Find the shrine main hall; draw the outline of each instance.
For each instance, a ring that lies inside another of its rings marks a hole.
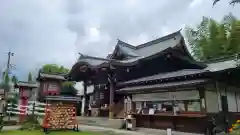
[[[119,39],[113,52],[105,58],[102,58],[81,54],[77,62],[72,67],[66,79],[70,81],[83,82],[84,90],[81,100],[82,106],[81,112],[83,116],[106,117],[118,119],[125,118],[128,114],[136,119],[136,126],[139,127],[163,129],[171,128],[177,131],[201,133],[205,132],[206,126],[199,127],[200,124],[204,126],[211,116],[223,112],[227,115],[231,114],[235,119],[239,118],[240,106],[239,77],[238,61],[235,56],[232,56],[201,62],[194,59],[187,48],[184,38],[179,30],[170,34],[140,45],[132,45],[120,40]]]

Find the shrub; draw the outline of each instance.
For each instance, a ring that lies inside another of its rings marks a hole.
[[[37,117],[33,116],[27,116],[27,118],[23,123],[21,128],[19,129],[22,130],[37,130],[42,128],[38,120],[37,121]]]
[[[237,120],[235,124],[233,124],[231,128],[230,127],[229,131],[232,135],[239,134],[240,134],[240,120]]]

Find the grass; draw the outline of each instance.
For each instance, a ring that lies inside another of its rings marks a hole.
[[[44,132],[42,131],[24,131],[18,130],[14,130],[12,131],[6,131],[0,132],[0,135],[44,135]],[[80,132],[68,131],[49,131],[51,132],[47,135],[102,135],[98,133],[84,132],[78,131]]]

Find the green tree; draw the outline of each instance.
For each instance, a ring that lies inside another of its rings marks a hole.
[[[30,72],[29,71],[28,78],[28,82],[32,82],[33,81],[32,77],[32,73]]]
[[[62,88],[60,92],[61,95],[76,96],[77,95],[77,91],[74,87],[75,84],[76,83],[67,81],[62,83]]]
[[[8,92],[10,89],[10,85],[9,84],[10,78],[8,74],[7,75],[5,71],[3,74],[3,80],[0,84],[0,88],[4,89]]]
[[[18,80],[16,76],[15,75],[11,77],[13,78],[11,80],[15,85],[18,81]]]
[[[195,29],[190,27],[186,27],[185,32],[186,32],[187,40],[192,50],[193,55],[199,60],[201,61],[205,61],[211,59],[227,56],[234,55],[232,54],[240,53],[240,21],[235,18],[232,14],[230,14],[225,16],[221,22],[218,22],[210,18],[204,17],[203,18],[200,24]]]
[[[234,5],[240,3],[240,0],[230,0],[229,3],[230,5]],[[219,2],[220,1],[222,0],[213,0],[213,6]]]
[[[52,74],[64,74],[68,73],[69,70],[68,69],[63,67],[64,66],[59,66],[55,64],[47,64],[42,67],[42,72]]]

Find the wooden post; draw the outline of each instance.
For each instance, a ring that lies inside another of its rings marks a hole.
[[[87,83],[85,80],[83,83],[84,90],[83,93],[82,102],[81,115],[84,116],[85,116],[86,112],[85,114],[86,111],[86,107],[87,109],[86,105],[87,107],[86,102],[87,88]]]
[[[108,78],[110,85],[110,96],[109,100],[110,98],[109,103],[109,108],[110,106],[109,111],[109,118],[112,119],[114,118],[114,98],[115,88],[113,79],[111,75],[109,75],[109,80]]]

